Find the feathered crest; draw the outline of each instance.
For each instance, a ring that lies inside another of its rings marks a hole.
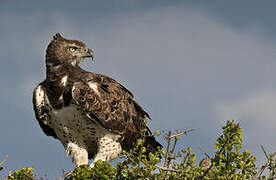
[[[61,35],[60,33],[56,33],[53,37],[54,40],[60,40],[64,39]]]

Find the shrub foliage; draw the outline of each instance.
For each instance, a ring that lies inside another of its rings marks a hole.
[[[196,179],[209,180],[216,179],[220,180],[229,179],[237,180],[242,179],[276,179],[276,153],[268,154],[262,146],[261,147],[265,155],[266,160],[261,167],[256,167],[256,159],[249,150],[242,150],[242,130],[239,125],[239,124],[232,121],[227,121],[225,126],[222,127],[222,134],[217,139],[215,143],[215,151],[212,157],[204,152],[205,156],[197,165],[196,160],[196,156],[191,147],[189,147],[178,152],[175,151],[178,140],[181,135],[189,133],[191,130],[182,132],[170,133],[166,134],[167,144],[165,148],[160,150],[154,154],[150,153],[147,158],[145,147],[143,147],[143,139],[137,139],[136,148],[129,152],[124,151],[121,157],[121,161],[115,167],[111,164],[100,161],[96,162],[94,168],[90,168],[87,166],[81,166],[77,168],[72,172],[66,175],[66,173],[59,179],[72,180],[89,180],[93,179],[98,180],[142,180],[146,179],[153,180],[167,180],[184,179],[190,180]],[[21,180],[38,179],[33,173],[33,168],[23,168],[22,170],[10,171],[8,177],[4,178],[4,180]],[[163,160],[161,161],[160,156]]]

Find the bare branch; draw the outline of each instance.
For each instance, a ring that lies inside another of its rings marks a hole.
[[[4,163],[8,158],[7,154],[4,159],[0,162],[0,170],[4,169],[3,168],[2,166]]]
[[[206,157],[210,158],[210,156],[199,147],[199,149]]]
[[[170,169],[163,167],[159,166],[155,166],[158,168],[165,171],[170,171],[177,172],[181,172],[181,170]]]
[[[187,135],[189,135],[187,134],[193,131],[195,131],[195,129],[189,129],[191,130],[186,130],[180,133],[173,135],[170,136],[170,138],[173,138],[184,134]]]
[[[174,143],[172,149],[169,153],[167,165],[167,167],[169,167],[172,159],[174,158],[173,155],[173,153],[175,149],[177,141],[177,140],[176,136],[174,139]]]
[[[264,145],[261,145],[261,149],[262,149],[268,161],[270,159],[263,146]]]
[[[167,169],[168,167],[168,159],[170,147],[171,139],[171,131],[169,131],[167,138],[168,140],[166,152],[165,157],[164,167]],[[162,175],[161,179],[163,179],[163,175],[165,176],[165,180],[168,179],[166,177],[167,173],[166,172],[163,174],[162,172]]]
[[[169,131],[169,133],[167,137],[168,141],[167,146],[165,157],[164,167],[168,168],[167,167],[168,159],[168,156],[170,148],[171,138],[170,139],[171,135],[171,131]]]
[[[62,170],[63,175],[62,176],[59,180],[62,180],[67,178],[72,175],[73,171],[74,170],[67,172],[63,169]]]
[[[272,153],[272,158],[271,156],[270,158],[269,156],[265,150],[262,144],[261,147],[267,159],[267,163],[266,164],[264,164],[268,166],[265,168],[269,167],[269,169],[273,171],[273,174],[275,174],[275,170],[272,166],[272,164],[271,164],[273,160],[272,159],[273,156],[274,157],[276,155],[276,151],[273,155]],[[263,172],[262,170],[261,174]]]

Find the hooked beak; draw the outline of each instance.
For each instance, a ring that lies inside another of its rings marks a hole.
[[[94,51],[88,48],[87,49],[86,53],[84,57],[91,57],[93,61],[94,57]]]

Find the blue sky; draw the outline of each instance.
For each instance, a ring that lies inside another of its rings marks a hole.
[[[275,117],[276,99],[275,67],[276,29],[274,1],[267,1],[263,4],[258,1],[166,1],[108,1],[27,1],[2,1],[0,8],[0,58],[2,63],[0,70],[1,93],[0,98],[1,116],[0,137],[0,160],[9,155],[4,170],[0,172],[0,177],[7,176],[8,170],[34,165],[36,169],[35,173],[41,175],[48,174],[50,179],[61,176],[62,169],[70,170],[74,167],[70,158],[66,156],[62,146],[58,141],[44,135],[35,119],[32,107],[32,89],[45,78],[45,50],[53,35],[57,32],[62,33],[66,38],[79,39],[95,50],[95,62],[87,61],[80,65],[87,70],[109,75],[121,83],[134,93],[137,100],[150,114],[153,120],[148,125],[154,130],[185,130],[191,128],[197,129],[186,137],[182,138],[179,148],[190,146],[198,153],[199,159],[203,157],[198,149],[199,147],[211,155],[214,150],[213,143],[221,131],[220,127],[229,119],[234,119],[241,123],[243,130],[245,148],[250,149],[259,159],[265,159],[260,148],[261,143],[269,151],[276,151]],[[160,142],[165,143],[163,138],[159,137]]]

